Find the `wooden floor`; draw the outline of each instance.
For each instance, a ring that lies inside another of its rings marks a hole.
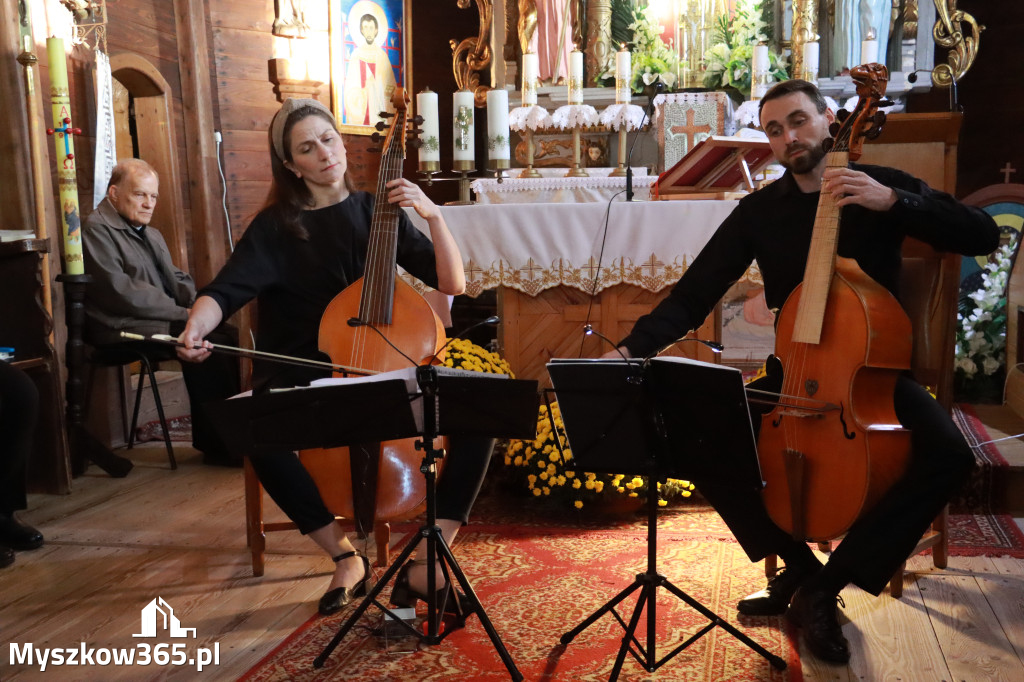
[[[113,680],[199,679],[230,680],[240,676],[312,615],[332,566],[310,541],[293,532],[272,534],[265,577],[253,578],[245,544],[241,471],[202,466],[193,450],[178,448],[180,470],[168,471],[162,446],[146,445],[130,453],[137,466],[126,479],[110,479],[94,468],[75,482],[72,496],[30,496],[30,510],[20,515],[47,535],[44,549],[19,554],[15,565],[0,572],[0,678],[7,680],[50,679]],[[1024,680],[1024,560],[953,557],[947,570],[934,571],[926,559],[915,559],[901,600],[874,598],[852,587],[844,591],[843,627],[855,654],[848,668],[819,664],[808,653],[802,657],[804,680],[934,681]],[[159,596],[171,606],[182,627],[196,628],[197,639],[188,639],[187,656],[195,656],[198,648],[219,648],[219,663],[197,674],[194,666],[51,667],[40,673],[38,665],[12,664],[10,645],[76,649],[84,641],[93,649],[136,647],[140,642],[140,609]],[[656,679],[672,679],[667,666]]]

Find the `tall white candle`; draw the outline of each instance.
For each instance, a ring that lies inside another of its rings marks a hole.
[[[522,96],[522,106],[532,106],[537,104],[537,86],[539,66],[538,56],[534,53],[523,53]]]
[[[583,53],[575,48],[570,54],[569,65],[568,94],[568,104],[573,105],[583,104]]]
[[[487,92],[487,124],[488,160],[510,160],[509,136],[510,135],[508,101],[507,91],[503,89],[493,89]]]
[[[872,34],[869,34],[869,39],[862,41],[861,50],[861,64],[877,63],[878,55],[878,41],[874,39]]]
[[[767,91],[768,87],[768,75],[770,64],[768,50],[768,46],[763,44],[754,46],[752,64],[752,76],[751,99],[756,100],[762,98]]]
[[[417,114],[423,118],[420,127],[422,131],[419,136],[422,144],[419,148],[419,161],[421,166],[429,163],[440,164],[439,138],[438,94],[426,88],[425,90],[417,94],[416,101]]]
[[[453,147],[453,158],[456,163],[456,169],[459,170],[459,162],[463,162],[463,166],[474,168],[475,156],[474,140],[475,130],[474,92],[464,90],[453,93],[453,132],[454,136]]]
[[[625,104],[631,102],[631,90],[630,86],[631,76],[631,54],[623,45],[622,49],[616,53],[616,103],[621,104]]]
[[[819,42],[806,42],[803,47],[803,68],[804,72],[802,76],[803,79],[813,83],[817,83],[819,66]]]

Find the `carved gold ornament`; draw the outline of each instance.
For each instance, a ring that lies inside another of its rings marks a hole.
[[[948,56],[947,63],[936,66],[932,73],[932,82],[938,87],[948,87],[960,79],[969,70],[976,56],[980,41],[980,33],[985,27],[978,24],[972,16],[956,8],[956,0],[934,0],[938,16],[933,31],[934,40],[938,46],[952,50]],[[965,35],[962,26],[963,22],[967,24],[971,35]]]
[[[491,89],[485,85],[480,85],[480,73],[490,66],[492,57],[490,43],[493,9],[491,0],[475,0],[479,13],[479,34],[475,37],[465,38],[460,42],[454,39],[449,40],[453,54],[453,71],[458,90],[473,90],[476,107],[485,107],[487,90]],[[460,9],[469,8],[470,0],[458,0],[457,4]]]

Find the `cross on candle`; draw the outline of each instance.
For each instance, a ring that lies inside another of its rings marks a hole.
[[[65,153],[67,159],[74,159],[74,154],[70,152],[70,142],[67,136],[72,135],[78,135],[82,134],[82,130],[79,128],[70,128],[71,120],[70,116],[63,119],[64,126],[60,128],[51,128],[46,131],[48,135],[60,134],[63,137],[65,145]]]

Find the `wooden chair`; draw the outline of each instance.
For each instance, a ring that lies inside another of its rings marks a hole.
[[[900,286],[900,300],[910,319],[914,335],[911,364],[916,379],[928,388],[947,411],[951,411],[953,399],[953,369],[960,273],[960,255],[937,252],[927,245],[909,238],[904,245]],[[931,547],[933,564],[937,568],[946,568],[948,556],[948,505],[939,515],[911,553],[911,557]],[[896,599],[902,596],[905,561],[889,581],[890,594]],[[773,555],[765,558],[765,573],[770,577],[777,571],[777,557]],[[821,542],[818,548],[828,552],[833,547],[830,542]]]

